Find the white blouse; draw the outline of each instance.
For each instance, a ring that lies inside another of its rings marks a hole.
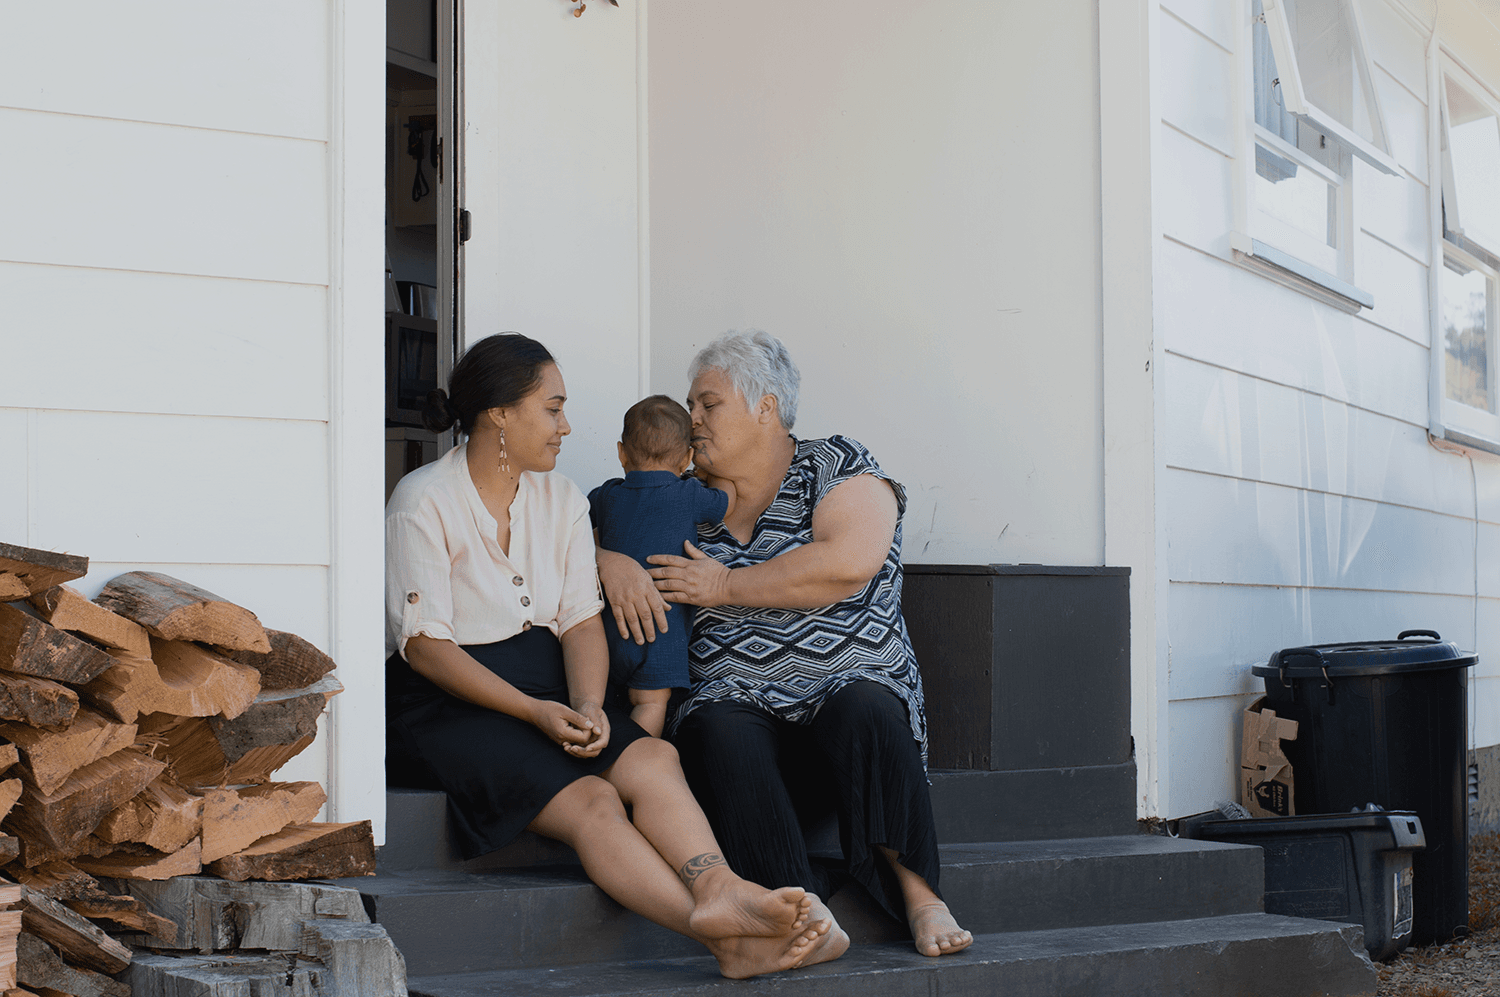
[[[463,645],[489,643],[507,639],[536,624],[545,626],[559,636],[602,610],[588,502],[576,484],[558,472],[523,472],[510,511],[510,555],[497,542],[498,524],[485,506],[468,473],[465,445],[461,444],[436,461],[406,475],[396,486],[386,510],[386,653],[404,652],[408,639],[418,634]]]

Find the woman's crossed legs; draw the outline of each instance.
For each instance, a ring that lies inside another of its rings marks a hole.
[[[816,897],[793,885],[769,891],[741,878],[726,864],[707,821],[686,785],[675,749],[664,741],[647,737],[633,742],[601,777],[581,777],[556,795],[529,825],[529,829],[573,846],[590,878],[616,901],[646,918],[704,944],[716,958],[723,976],[741,978],[827,961],[841,955],[848,943]],[[625,805],[632,807],[633,824],[626,816]]]

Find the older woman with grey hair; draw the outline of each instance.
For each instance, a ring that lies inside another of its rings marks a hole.
[[[734,869],[766,886],[803,885],[826,897],[831,884],[827,870],[810,862],[801,822],[833,803],[849,873],[893,915],[908,922],[918,951],[933,957],[959,951],[972,942],[938,895],[939,853],[925,773],[925,723],[920,676],[900,610],[902,489],[858,442],[842,436],[802,441],[792,436],[801,375],[781,341],[763,332],[728,333],[698,352],[689,369],[695,467],[710,485],[733,490],[736,500],[725,523],[699,527],[698,545],[648,558],[650,576],[631,559],[600,551],[599,571],[620,632],[643,642],[665,627],[665,601],[697,606],[689,649],[693,689],[676,714],[675,735],[685,770]]]

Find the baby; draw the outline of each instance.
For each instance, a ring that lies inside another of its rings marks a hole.
[[[682,554],[684,541],[697,541],[697,524],[721,522],[733,504],[732,493],[707,487],[695,478],[682,478],[691,461],[691,418],[681,405],[665,395],[653,395],[633,405],[626,413],[618,452],[626,477],[611,479],[589,493],[590,513],[599,547],[635,557],[645,568],[648,555],[667,553]],[[671,689],[688,687],[689,607],[669,603],[667,630],[643,646],[620,637],[615,626],[606,625],[612,680],[628,688],[632,718],[653,736],[661,736]]]

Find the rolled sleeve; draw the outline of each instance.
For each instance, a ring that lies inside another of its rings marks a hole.
[[[575,488],[576,502],[570,503],[571,521],[564,560],[564,576],[557,617],[557,632],[560,636],[576,625],[600,613],[604,606],[597,574],[596,553],[590,516],[589,504]]]
[[[393,648],[405,658],[405,648],[411,637],[419,635],[456,642],[453,620],[452,566],[439,523],[418,513],[396,513],[386,518],[386,603],[388,630],[388,651]]]

